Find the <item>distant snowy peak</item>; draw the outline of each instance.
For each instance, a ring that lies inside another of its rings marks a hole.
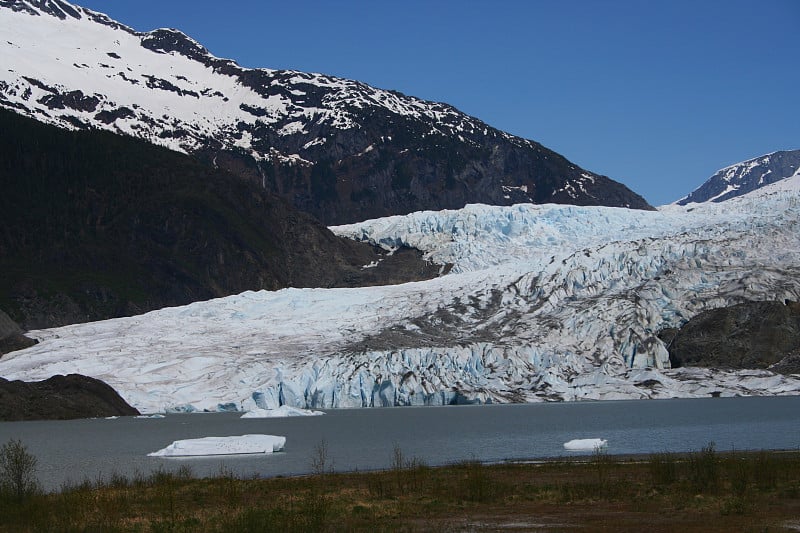
[[[749,193],[766,186],[797,175],[800,171],[800,149],[791,151],[779,151],[727,167],[718,171],[701,186],[690,194],[676,202],[679,206],[691,203],[712,202],[719,202]]]
[[[253,184],[271,190],[330,225],[428,209],[459,208],[468,203],[507,205],[521,202],[602,205],[649,209],[647,202],[621,184],[581,168],[536,142],[506,134],[444,103],[432,102],[333,76],[288,70],[242,68],[232,60],[217,58],[198,42],[173,28],[140,33],[103,15],[59,0],[0,0],[0,106],[62,128],[110,130],[188,153],[240,175]]]

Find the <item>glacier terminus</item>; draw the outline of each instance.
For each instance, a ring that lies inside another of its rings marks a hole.
[[[335,233],[392,249],[407,245],[422,250],[429,261],[451,267],[448,273],[432,280],[383,287],[248,292],[131,317],[30,332],[40,344],[2,357],[0,373],[10,379],[39,380],[57,374],[80,373],[106,381],[134,406],[145,413],[267,409],[285,405],[304,409],[466,403],[800,394],[800,377],[761,370],[670,368],[668,353],[658,331],[680,325],[701,311],[747,301],[800,300],[800,175],[723,202],[665,206],[656,211],[562,205],[467,206],[458,210],[419,212],[331,228]]]

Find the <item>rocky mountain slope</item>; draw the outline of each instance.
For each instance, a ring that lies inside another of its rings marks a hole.
[[[625,186],[576,166],[538,143],[506,134],[445,104],[431,102],[336,77],[292,71],[241,68],[233,61],[214,57],[202,45],[178,31],[165,28],[141,34],[103,15],[57,0],[0,0],[0,58],[0,106],[51,124],[74,129],[96,128],[122,133],[191,154],[212,165],[229,170],[256,187],[275,192],[328,225],[427,209],[458,208],[472,202],[505,205],[521,202],[619,206],[648,210],[648,204]]]
[[[23,331],[15,322],[10,319],[7,314],[0,310],[0,357],[4,354],[9,352],[19,350],[31,346],[36,343],[31,339],[24,336]]]
[[[679,206],[691,203],[708,202],[719,202],[754,191],[759,188],[779,181],[800,174],[800,149],[791,151],[779,151],[733,165],[722,169],[718,171],[693,192],[676,202]]]
[[[659,335],[667,344],[672,367],[693,366],[728,368],[767,368],[776,365],[782,368],[781,362],[795,359],[800,353],[800,306],[797,302],[749,301],[731,306],[707,310],[693,317],[679,329],[662,331]]]
[[[210,168],[187,156],[125,136],[101,131],[67,131],[0,109],[0,184],[0,307],[26,330],[135,314],[167,306],[233,294],[250,289],[276,289],[292,286],[351,286],[410,281],[436,276],[440,267],[420,260],[420,253],[406,249],[390,255],[377,248],[337,237],[307,214],[300,213],[274,194],[250,187],[223,170]]]
[[[75,371],[107,381],[130,403],[145,412],[242,409],[286,404],[301,407],[357,407],[484,402],[520,402],[562,400],[691,397],[767,394],[800,394],[800,377],[762,369],[670,368],[670,354],[658,332],[680,326],[704,311],[755,301],[800,301],[800,175],[725,202],[643,211],[615,208],[523,204],[507,207],[471,205],[459,210],[421,212],[332,228],[337,233],[392,248],[403,244],[423,250],[430,261],[453,264],[450,274],[430,280],[393,286],[339,289],[297,289],[251,292],[132,317],[31,332],[41,343],[0,359],[0,375],[28,380]]]

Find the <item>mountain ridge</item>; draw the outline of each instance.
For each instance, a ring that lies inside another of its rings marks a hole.
[[[678,205],[686,205],[690,203],[713,202],[720,202],[749,193],[763,187],[791,177],[800,173],[800,150],[783,150],[773,152],[722,168],[710,177],[700,186],[688,195],[675,202]]]
[[[536,142],[506,134],[446,104],[426,101],[352,80],[298,71],[243,68],[230,59],[216,58],[198,42],[173,28],[141,33],[97,13],[59,0],[4,0],[0,2],[0,18],[10,30],[0,44],[0,52],[8,56],[8,68],[0,76],[0,102],[2,106],[62,127],[109,129],[194,155],[209,164],[226,168],[256,186],[278,193],[298,208],[311,213],[326,224],[350,222],[425,209],[459,208],[475,202],[504,205],[522,202],[618,206],[651,209],[644,199],[610,178],[586,171]]]

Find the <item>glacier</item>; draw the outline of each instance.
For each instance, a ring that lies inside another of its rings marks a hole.
[[[664,206],[653,212],[617,208],[522,204],[504,207],[471,205],[459,210],[415,213],[330,228],[337,234],[378,244],[390,250],[409,245],[423,251],[427,260],[451,267],[448,274],[435,279],[393,286],[333,289],[287,289],[275,292],[250,292],[131,317],[30,332],[41,343],[0,358],[0,374],[8,379],[41,380],[56,374],[80,373],[106,381],[142,413],[272,409],[285,405],[304,409],[471,403],[694,397],[800,393],[800,375],[784,376],[765,370],[670,368],[667,349],[656,334],[665,327],[677,327],[702,310],[752,300],[800,300],[800,175],[744,195],[721,203]]]

